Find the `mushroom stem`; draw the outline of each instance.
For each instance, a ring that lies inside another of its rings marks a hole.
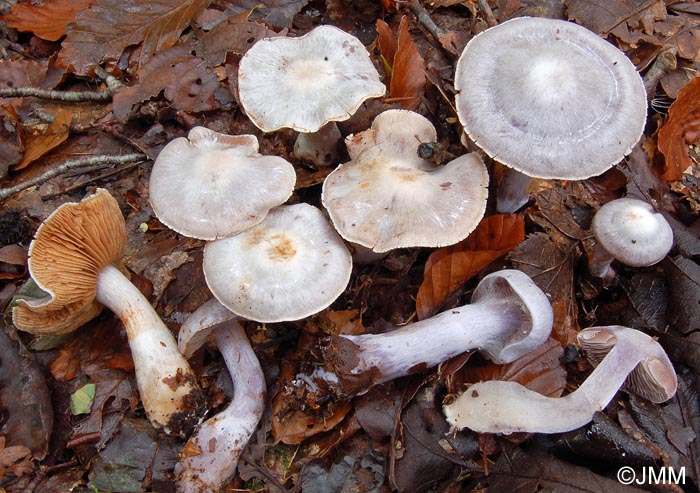
[[[226,409],[203,423],[185,445],[183,453],[175,468],[177,480],[177,491],[181,493],[200,493],[218,491],[225,481],[234,474],[240,455],[261,419],[264,410],[266,387],[264,376],[258,360],[241,325],[235,318],[230,318],[235,316],[214,300],[204,305],[200,310],[209,311],[210,321],[215,317],[223,316],[230,319],[216,324],[212,329],[215,341],[224,359],[233,381],[234,397]]]
[[[175,339],[143,294],[113,265],[109,265],[100,272],[97,282],[96,300],[112,310],[124,324],[134,363],[138,389],[148,418],[156,427],[163,428],[166,433],[182,434],[191,430],[201,414],[200,406],[202,399],[193,397],[201,392],[197,385],[193,372],[184,357],[179,353]]]
[[[553,317],[551,307],[545,294],[522,271],[504,270],[485,277],[473,293],[472,304],[463,306],[384,334],[343,335],[332,337],[324,352],[325,368],[317,368],[311,376],[312,388],[329,386],[339,395],[345,397],[366,391],[371,386],[435,366],[454,356],[473,349],[478,349],[494,362],[505,363],[516,359],[544,342],[551,330]]]
[[[593,276],[603,278],[612,278],[615,276],[615,272],[611,266],[612,262],[615,260],[614,256],[607,251],[600,243],[597,243],[594,248],[593,252],[589,261],[589,273]]]
[[[337,164],[340,158],[339,145],[342,136],[336,122],[330,122],[321,127],[317,132],[309,133],[299,133],[294,148],[294,153],[297,159],[307,162],[319,167]]]
[[[452,403],[444,406],[444,412],[449,423],[456,429],[469,428],[477,432],[500,433],[526,432],[557,433],[573,430],[590,422],[595,412],[603,410],[627,380],[632,385],[636,384],[638,393],[646,392],[646,397],[655,402],[662,402],[670,398],[675,392],[675,374],[665,354],[658,344],[643,333],[624,327],[602,327],[582,330],[578,337],[581,344],[604,344],[610,342],[614,346],[581,386],[577,390],[562,398],[550,398],[528,389],[517,382],[491,381],[474,384]],[[656,381],[648,376],[654,374]]]
[[[529,200],[528,187],[532,180],[531,177],[512,168],[507,168],[498,186],[497,195],[497,211],[500,213],[514,213],[526,204]]]

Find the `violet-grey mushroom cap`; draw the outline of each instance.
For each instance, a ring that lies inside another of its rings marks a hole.
[[[609,202],[602,206],[595,215],[592,222],[592,228],[595,236],[600,245],[609,253],[624,264],[635,267],[653,265],[662,260],[669,251],[673,245],[673,231],[663,215],[655,211],[651,205],[644,201],[630,198],[621,198]]]
[[[335,27],[323,25],[298,38],[280,37],[262,39],[253,45],[240,60],[238,76],[239,98],[243,109],[257,127],[266,132],[287,128],[306,133],[316,132],[325,124],[334,121],[342,121],[350,118],[366,99],[383,96],[386,89],[377,72],[364,45],[355,37]]]
[[[455,79],[457,113],[465,130],[473,141],[494,159],[531,177],[563,179],[583,179],[601,174],[629,154],[640,138],[646,121],[646,93],[642,81],[633,64],[620,50],[585,28],[567,21],[525,17],[506,21],[479,34],[468,43],[457,63]]]
[[[258,141],[254,135],[225,135],[200,126],[189,131],[187,138],[179,137],[167,144],[158,155],[151,173],[149,185],[150,202],[160,221],[170,228],[186,236],[208,240],[234,235],[262,221],[270,209],[284,203],[292,194],[296,179],[296,174],[292,165],[281,157],[261,155],[258,151]]]
[[[273,209],[262,223],[237,235],[212,242],[205,245],[203,265],[206,281],[213,294],[223,305],[236,314],[247,319],[268,323],[297,320],[318,312],[330,305],[344,290],[349,280],[352,268],[351,255],[344,243],[319,209],[308,204],[301,203]]]
[[[595,367],[599,364],[621,337],[633,342],[640,351],[647,355],[628,376],[625,385],[631,391],[655,403],[660,403],[668,400],[675,394],[677,387],[677,377],[673,366],[666,353],[657,341],[642,332],[621,326],[601,326],[584,329],[576,335],[581,348],[585,350],[588,359]]]
[[[472,296],[471,304],[484,303],[491,299],[520,306],[522,318],[514,322],[513,327],[519,323],[520,327],[513,336],[513,331],[503,334],[504,339],[493,339],[488,346],[483,346],[479,349],[493,361],[498,364],[511,362],[539,346],[547,339],[551,332],[553,324],[553,313],[550,301],[547,297],[528,275],[518,270],[507,269],[487,275],[476,288]]]
[[[418,148],[421,143],[434,142],[437,138],[434,126],[420,114],[405,110],[387,110],[376,117],[369,130],[347,137],[346,142],[351,161],[341,165],[327,177],[323,184],[322,201],[339,233],[347,240],[379,252],[406,247],[438,247],[458,243],[472,232],[484,215],[488,190],[488,173],[480,157],[474,153],[462,156],[441,167],[418,156]]]

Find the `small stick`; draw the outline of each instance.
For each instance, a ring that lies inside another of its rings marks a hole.
[[[44,99],[69,102],[81,102],[85,101],[98,102],[111,100],[112,96],[112,91],[65,91],[47,90],[29,87],[24,87],[20,88],[0,88],[0,98],[33,97]]]
[[[478,0],[478,6],[480,10],[484,16],[488,26],[492,27],[498,24],[498,23],[489,4],[488,5],[488,0]]]
[[[31,187],[43,183],[48,180],[64,173],[72,169],[99,164],[126,164],[145,160],[147,156],[140,153],[133,153],[119,156],[115,155],[107,155],[95,156],[74,160],[67,161],[30,180],[8,188],[0,189],[0,202],[17,193]]]
[[[418,0],[411,0],[409,7],[412,12],[416,15],[417,19],[430,33],[437,41],[440,41],[440,37],[446,34],[446,31],[439,27],[432,19],[428,13]]]
[[[643,82],[649,99],[653,98],[657,86],[659,82],[664,76],[677,67],[677,62],[676,58],[677,50],[675,47],[670,47],[660,52],[653,63],[649,68],[643,77]]]

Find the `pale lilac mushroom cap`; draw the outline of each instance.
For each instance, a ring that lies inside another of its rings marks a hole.
[[[641,200],[629,198],[621,198],[609,202],[602,206],[595,215],[592,222],[592,228],[595,236],[600,246],[616,259],[627,265],[636,267],[653,265],[662,260],[670,250],[673,244],[673,230],[661,213],[656,212],[650,204]]]
[[[329,306],[344,290],[349,280],[352,268],[352,258],[343,241],[318,208],[307,204],[301,203],[273,209],[261,223],[237,235],[212,242],[205,245],[203,266],[207,284],[217,299],[232,312],[246,319],[269,323],[301,319],[318,312]]]
[[[646,93],[641,79],[634,66],[624,53],[586,28],[567,21],[524,17],[510,20],[480,33],[468,43],[457,63],[455,79],[457,113],[465,131],[473,141],[494,159],[530,177],[560,179],[583,179],[601,174],[629,154],[640,138],[646,121]]]
[[[335,27],[323,25],[316,28],[305,35],[297,38],[277,37],[260,40],[251,47],[241,59],[239,67],[239,98],[244,110],[254,124],[266,133],[288,127],[304,133],[316,132],[327,123],[349,119],[365,100],[384,95],[385,89],[365,47],[357,38]]]
[[[262,221],[270,209],[284,203],[292,194],[296,179],[296,174],[292,165],[281,157],[260,155],[257,137],[250,135],[227,135],[202,127],[194,127],[186,137],[179,137],[168,143],[159,154],[152,169],[149,186],[150,201],[157,216],[162,223],[185,236],[208,240],[234,235]]]
[[[461,156],[443,166],[439,166],[418,156],[418,148],[421,143],[435,142],[437,138],[434,126],[420,114],[405,110],[387,110],[376,117],[369,130],[345,138],[351,161],[341,165],[328,176],[323,184],[322,201],[339,233],[347,240],[378,252],[407,247],[438,247],[456,243],[467,237],[484,215],[488,190],[488,173],[481,159],[474,153]]]

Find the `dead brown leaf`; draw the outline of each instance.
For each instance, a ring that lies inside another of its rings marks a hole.
[[[70,26],[58,57],[58,65],[71,69],[76,75],[88,75],[94,72],[95,67],[103,62],[117,62],[126,48],[132,46],[139,46],[132,57],[134,67],[138,68],[156,54],[174,45],[183,31],[196,16],[209,4],[211,0],[96,0],[91,7],[78,13],[75,23]]]
[[[24,140],[24,153],[20,162],[12,168],[14,171],[24,169],[39,158],[66,141],[70,132],[70,126],[72,118],[71,112],[65,109],[59,109],[50,125],[43,131],[34,134],[27,133]]]
[[[227,53],[232,53],[238,55],[242,55],[257,41],[263,38],[278,36],[277,33],[260,24],[240,20],[236,15],[227,19],[215,25],[207,34],[203,36],[199,45],[197,53],[201,57],[205,58],[214,66],[224,63]]]
[[[20,477],[33,471],[34,467],[31,458],[31,450],[26,447],[21,445],[11,446],[5,446],[6,440],[4,436],[0,436],[0,480],[5,479],[8,472],[16,477]]]
[[[454,245],[435,250],[428,259],[425,266],[424,277],[416,298],[416,312],[419,319],[424,319],[437,312],[451,294],[472,277],[498,258],[504,255],[524,239],[524,220],[522,215],[514,214],[498,214],[485,217],[473,232],[464,240]]]
[[[66,26],[74,21],[77,13],[89,7],[93,0],[53,0],[39,5],[35,5],[28,3],[23,3],[12,6],[9,14],[3,18],[8,26],[23,31],[28,31],[43,39],[51,41],[57,41],[66,34]]]
[[[665,158],[664,172],[661,178],[666,181],[674,181],[679,179],[683,176],[683,172],[693,164],[689,154],[689,145],[700,141],[700,77],[695,77],[684,87],[679,91],[677,100],[670,106],[668,118],[658,133],[658,148]]]
[[[19,245],[7,245],[0,248],[0,280],[15,279],[23,277],[26,271],[27,250]]]

